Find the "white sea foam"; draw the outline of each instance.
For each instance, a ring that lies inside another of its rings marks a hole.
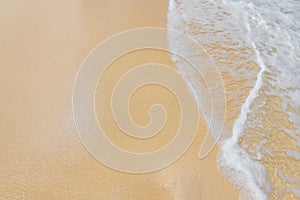
[[[223,137],[219,142],[223,150],[220,157],[220,167],[224,170],[223,174],[241,188],[244,198],[267,199],[274,188],[268,178],[267,168],[259,161],[263,160],[268,161],[267,156],[275,157],[273,149],[261,150],[271,135],[272,130],[264,125],[264,121],[280,120],[281,115],[269,116],[270,112],[282,113],[288,116],[289,122],[293,124],[293,128],[285,126],[281,128],[274,125],[274,128],[284,132],[295,139],[300,147],[300,37],[300,2],[293,0],[275,0],[271,1],[259,0],[200,0],[180,1],[170,0],[168,19],[168,28],[182,32],[201,44],[210,53],[211,57],[216,63],[222,75],[231,75],[234,79],[225,81],[225,87],[229,88],[227,92],[228,101],[234,104],[228,111]],[[205,118],[210,111],[201,100],[203,88],[192,71],[177,58],[175,58],[176,65],[188,82],[192,83],[193,93],[197,98]],[[257,148],[252,150],[253,154],[249,154],[245,146],[239,144],[240,137],[245,137],[245,129],[249,132],[247,137],[251,138],[251,132],[258,131],[263,139]],[[180,38],[169,38],[169,49],[179,48],[185,56],[189,54],[191,59],[195,59],[197,52],[190,44],[180,44]],[[286,186],[280,189],[280,194],[290,193],[299,198],[299,187]],[[282,149],[290,158],[298,159],[300,149],[295,148],[291,149]],[[281,99],[279,107],[274,107],[266,96]],[[252,62],[256,63],[260,68],[258,72],[250,68]],[[216,116],[214,126],[221,126],[220,121]],[[232,130],[229,121],[236,117]],[[201,59],[198,60],[199,70],[208,70],[201,67]],[[266,118],[262,120],[254,116],[262,115]],[[215,135],[218,127],[210,130]],[[288,177],[282,170],[281,178]],[[279,147],[281,141],[275,141]],[[234,84],[238,83],[244,83],[244,85]],[[245,91],[245,87],[251,88]],[[300,180],[295,183],[299,184]],[[246,98],[241,98],[246,95]]]

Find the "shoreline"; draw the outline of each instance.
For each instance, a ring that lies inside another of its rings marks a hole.
[[[93,158],[86,150],[82,144],[76,131],[72,115],[72,88],[79,66],[92,48],[110,36],[129,29],[149,26],[166,27],[167,21],[168,1],[102,1],[52,1],[42,2],[31,0],[25,3],[14,1],[7,2],[0,9],[3,16],[0,20],[3,29],[0,33],[0,40],[3,45],[0,51],[4,58],[0,61],[2,66],[0,74],[3,85],[0,90],[4,97],[1,102],[2,120],[1,162],[0,197],[11,199],[17,198],[70,199],[142,199],[219,199],[230,200],[239,198],[238,190],[225,179],[219,172],[216,159],[220,150],[217,145],[203,161],[198,158],[199,148],[207,129],[203,117],[200,121],[198,133],[191,147],[181,158],[168,167],[158,171],[141,175],[124,173],[113,170],[105,166]],[[146,87],[137,92],[131,101],[131,112],[134,120],[141,124],[145,124],[149,121],[145,108],[156,100],[160,100],[170,112],[167,125],[160,136],[152,144],[151,142],[133,145],[135,141],[126,140],[118,128],[114,125],[110,110],[105,104],[101,104],[102,94],[108,94],[104,98],[109,97],[114,81],[111,77],[116,77],[141,62],[155,61],[169,65],[175,69],[174,63],[170,59],[169,55],[156,52],[147,51],[140,54],[133,54],[113,64],[104,78],[105,87],[97,89],[97,103],[96,108],[98,115],[107,119],[106,126],[111,138],[115,143],[134,150],[139,150],[142,146],[145,150],[154,149],[164,144],[170,139],[179,121],[180,112],[175,97],[159,87]]]

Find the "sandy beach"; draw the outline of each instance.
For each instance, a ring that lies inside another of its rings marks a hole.
[[[219,173],[216,160],[219,150],[217,145],[205,159],[198,159],[199,148],[207,131],[207,126],[203,118],[199,119],[199,128],[193,144],[181,158],[171,165],[159,171],[143,174],[129,174],[110,169],[93,158],[82,145],[74,125],[72,110],[72,95],[75,78],[81,64],[90,51],[98,44],[110,36],[129,29],[143,27],[167,27],[168,0],[140,1],[135,0],[117,1],[92,0],[84,1],[43,1],[31,0],[24,2],[13,0],[2,3],[0,10],[0,82],[0,114],[1,153],[0,158],[0,199],[141,199],[177,199],[181,200],[212,199],[234,200],[239,198],[238,190]],[[168,113],[168,117],[166,125],[160,134],[148,141],[133,140],[124,135],[113,121],[111,110],[107,103],[115,83],[122,74],[139,64],[150,62],[163,63],[175,69],[175,64],[171,61],[169,53],[150,50],[145,50],[129,54],[115,62],[107,71],[96,93],[96,109],[98,117],[105,120],[104,126],[109,138],[117,145],[134,152],[141,152],[153,150],[166,144],[173,136],[180,122],[180,110],[176,98],[164,88],[157,86],[144,86],[132,96],[130,110],[132,117],[137,124],[144,125],[150,122],[146,112],[151,104],[159,102],[164,105]]]

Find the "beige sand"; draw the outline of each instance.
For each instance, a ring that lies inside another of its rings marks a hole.
[[[135,0],[115,1],[80,0],[76,1],[44,1],[32,0],[24,2],[13,0],[1,3],[0,12],[0,53],[1,57],[0,86],[1,95],[0,102],[0,131],[1,135],[0,174],[0,199],[7,199],[165,199],[238,199],[238,191],[219,174],[216,163],[217,147],[203,160],[198,160],[198,152],[207,127],[201,118],[197,137],[189,150],[174,164],[160,171],[141,175],[121,173],[106,167],[94,159],[81,144],[73,122],[71,103],[72,99],[72,88],[79,66],[90,50],[107,37],[127,29],[148,26],[165,27],[168,3],[166,0],[142,1]],[[167,125],[159,136],[150,142],[128,141],[113,123],[110,110],[101,100],[105,95],[109,96],[113,83],[112,74],[121,75],[122,71],[142,62],[155,61],[173,66],[169,56],[160,52],[145,51],[138,54],[131,54],[115,63],[107,73],[103,81],[105,87],[99,87],[97,91],[97,114],[106,120],[106,129],[111,139],[117,144],[133,151],[152,150],[164,145],[172,136],[178,125],[180,113],[175,97],[164,89],[157,86],[147,86],[138,91],[131,100],[131,112],[134,120],[140,124],[146,124],[149,120],[145,114],[148,106],[158,101],[164,105],[169,115]]]

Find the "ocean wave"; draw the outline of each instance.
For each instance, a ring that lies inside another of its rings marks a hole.
[[[168,28],[181,32],[194,40],[207,51],[219,70],[226,90],[227,100],[227,112],[224,132],[219,143],[222,148],[219,165],[222,174],[239,187],[241,191],[241,197],[245,199],[292,199],[300,198],[300,160],[300,49],[300,2],[292,0],[280,1],[244,0],[224,1],[202,0],[178,1],[170,0],[168,19]],[[189,44],[182,44],[179,39],[169,38],[169,49],[180,48],[183,53],[194,59],[197,55],[197,49]],[[175,61],[179,70],[186,80],[199,88],[203,87],[193,72],[176,57]],[[193,92],[207,121],[209,110],[201,102],[202,90],[198,89]],[[201,59],[199,58],[198,63],[200,70],[208,70],[201,67]],[[212,135],[219,135],[213,132],[219,129],[211,129]],[[220,119],[216,118],[212,119],[219,123]]]

